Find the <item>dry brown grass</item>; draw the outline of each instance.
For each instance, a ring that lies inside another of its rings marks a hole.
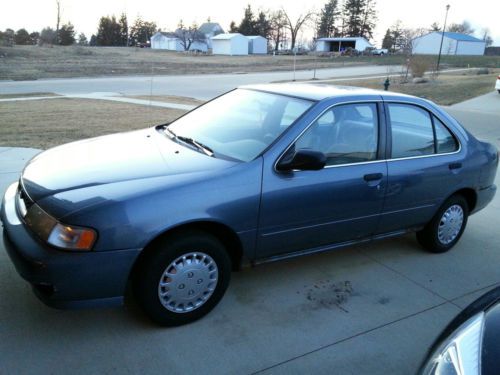
[[[33,46],[16,46],[11,48],[7,47],[0,47],[0,79],[29,80],[44,78],[84,77],[95,76],[136,75],[147,75],[225,73],[288,70],[293,69],[293,56],[252,55],[243,56],[197,55],[145,48],[102,47],[60,46],[49,47]],[[297,56],[296,69],[310,69],[314,68],[340,66],[346,63],[328,58],[318,59],[314,56]]]
[[[20,98],[21,97],[46,97],[51,96],[49,97],[56,96],[60,96],[54,93],[38,92],[32,92],[34,93],[30,93],[10,94],[0,94],[0,99]]]
[[[179,104],[196,105],[196,106],[204,103],[204,101],[193,98],[187,97],[174,96],[164,95],[157,96],[141,95],[135,96],[126,96],[128,97],[138,99],[155,101],[162,102]]]
[[[462,74],[463,75],[442,74],[436,79],[431,79],[425,83],[401,83],[399,77],[394,77],[390,79],[390,86],[389,91],[402,93],[412,95],[429,99],[441,105],[450,105],[493,91],[497,76],[500,71],[492,69],[488,75]],[[367,79],[365,80],[356,80],[337,82],[332,81],[331,84],[338,84],[351,86],[364,87],[383,90],[383,83],[386,79]]]
[[[139,129],[171,121],[184,113],[185,111],[154,107],[146,107],[138,105],[87,99],[76,99],[62,98],[57,99],[14,102],[0,102],[0,146],[8,146],[31,147],[45,149],[68,142],[118,132]]]

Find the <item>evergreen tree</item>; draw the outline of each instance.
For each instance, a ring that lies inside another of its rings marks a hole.
[[[375,0],[346,0],[343,7],[343,33],[345,36],[360,37],[364,37],[371,40],[377,18],[376,15],[375,4]]]
[[[30,34],[30,44],[33,45],[37,45],[39,41],[40,35],[40,33],[38,32],[33,32],[31,33]]]
[[[25,30],[27,29],[21,28],[23,29],[19,29],[15,34],[14,38],[15,44],[20,45],[27,45],[31,44],[31,41],[29,33]]]
[[[259,35],[267,39],[269,39],[271,32],[271,23],[268,17],[265,12],[261,11],[260,11],[257,19],[255,22],[255,32],[257,32],[253,35]]]
[[[382,48],[385,49],[391,50],[393,45],[393,40],[392,36],[391,31],[390,29],[387,29],[384,37],[382,43]]]
[[[49,27],[43,28],[40,34],[39,42],[41,45],[46,44],[55,44],[56,40],[56,31]]]
[[[120,17],[119,23],[120,27],[120,41],[121,45],[126,46],[128,46],[129,31],[127,17],[125,13],[122,13]]]
[[[157,31],[157,27],[156,23],[142,20],[139,16],[135,21],[133,25],[130,29],[130,41],[135,45],[139,43],[145,43],[149,42],[152,35]]]
[[[89,42],[89,46],[96,46],[97,44],[97,36],[94,34],[92,34],[92,35]]]
[[[12,47],[14,44],[15,33],[13,29],[7,28],[4,32],[0,32],[0,46],[3,46]]]
[[[231,21],[229,28],[229,33],[238,33],[239,31],[237,26],[236,25],[235,21]]]
[[[118,46],[122,45],[121,42],[120,24],[116,20],[115,16],[107,17],[101,17],[99,23],[98,30],[95,41],[97,46]]]
[[[338,0],[329,0],[324,6],[320,14],[320,18],[319,22],[317,26],[317,34],[318,38],[327,37],[331,37],[335,36],[338,32],[335,23],[341,12],[338,9]]]
[[[71,23],[67,23],[67,24],[62,25],[59,30],[58,40],[60,45],[70,45],[74,43],[75,41],[75,34],[74,27]]]
[[[244,35],[256,35],[257,32],[256,27],[256,21],[255,21],[253,12],[250,4],[248,4],[244,12],[244,16],[238,27],[238,32]]]
[[[87,46],[89,44],[87,39],[84,33],[80,33],[78,37],[78,45]]]

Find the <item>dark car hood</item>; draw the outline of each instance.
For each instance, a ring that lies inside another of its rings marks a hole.
[[[69,190],[78,189],[98,185],[152,177],[195,172],[205,170],[224,168],[233,164],[233,162],[213,158],[176,143],[163,134],[154,129],[147,129],[128,133],[120,133],[71,143],[53,148],[38,155],[28,163],[23,172],[22,183],[26,191],[32,200],[37,201],[45,197]]]

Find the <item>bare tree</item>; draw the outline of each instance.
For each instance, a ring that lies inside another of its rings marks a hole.
[[[178,28],[175,32],[175,36],[179,39],[181,45],[185,51],[189,51],[193,43],[200,43],[207,44],[206,36],[200,32],[197,24],[195,22],[190,28],[185,28],[181,20],[179,24]]]
[[[483,34],[482,39],[486,44],[486,47],[488,47],[492,45],[493,44],[493,40],[490,34],[490,29],[488,28],[483,28],[481,33]]]
[[[281,10],[283,14],[285,21],[285,27],[290,31],[291,43],[291,50],[295,47],[296,42],[298,33],[302,27],[310,21],[311,21],[314,15],[314,12],[310,11],[304,14],[299,15],[299,16],[294,23],[287,12],[282,8]]]
[[[273,42],[274,46],[274,51],[278,51],[281,43],[285,40],[286,36],[286,19],[284,15],[282,10],[275,11],[269,16],[271,28],[270,34],[270,38]]]

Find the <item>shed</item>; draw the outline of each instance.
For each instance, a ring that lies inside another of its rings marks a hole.
[[[430,54],[435,55],[439,54],[441,43],[441,38],[443,41],[441,52],[444,55],[484,55],[486,46],[486,42],[482,40],[469,35],[452,32],[433,32],[417,37],[412,40],[413,54]]]
[[[258,36],[247,36],[248,42],[248,53],[251,54],[267,54],[267,39],[261,36],[256,35]]]
[[[241,34],[237,33],[226,33],[217,35],[212,38],[212,53],[220,55],[248,55],[248,39]]]
[[[340,37],[338,38],[320,38],[317,40],[316,51],[319,52],[340,52],[344,51],[348,48],[351,48],[361,52],[368,48],[372,48],[374,47],[366,38],[362,37]]]

